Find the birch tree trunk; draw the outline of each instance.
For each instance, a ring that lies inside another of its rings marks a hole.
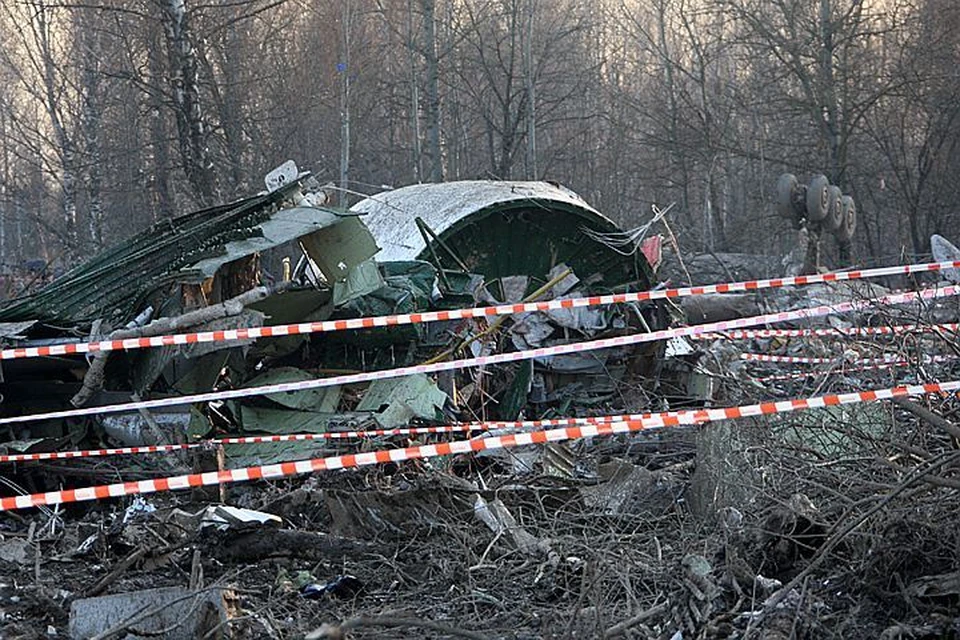
[[[349,188],[350,150],[351,139],[350,128],[350,75],[352,71],[350,67],[351,37],[353,15],[351,0],[344,0],[342,7],[341,22],[341,62],[337,65],[341,78],[340,99],[341,134],[340,177],[340,185],[339,204],[340,208],[346,208]]]
[[[85,163],[86,185],[89,211],[88,216],[89,237],[94,251],[99,251],[104,247],[103,218],[102,170],[103,162],[101,142],[102,108],[100,60],[102,52],[97,28],[80,18],[75,22],[82,51],[82,122],[81,126],[85,145]]]
[[[218,111],[215,118],[220,124],[222,130],[230,181],[226,191],[233,193],[241,192],[250,188],[245,184],[243,129],[242,121],[243,113],[241,98],[243,69],[246,63],[240,35],[237,25],[242,15],[242,7],[234,7],[229,13],[229,22],[224,28],[223,39],[213,50],[222,78],[218,78],[213,68],[206,58],[200,57],[208,76],[211,80],[210,85],[215,104]]]
[[[527,0],[527,10],[524,39],[524,70],[527,110],[526,178],[530,180],[538,180],[537,161],[536,132],[536,105],[534,64],[532,48],[534,14],[536,10],[536,0]]]
[[[41,1],[34,6],[33,19],[30,24],[40,57],[40,66],[42,70],[42,80],[45,102],[44,106],[49,118],[55,144],[54,150],[59,166],[61,193],[61,200],[65,229],[65,242],[68,253],[75,254],[79,251],[78,242],[77,217],[76,154],[74,141],[67,131],[62,112],[58,75],[58,63],[54,58],[50,9]]]
[[[441,114],[439,88],[439,63],[437,47],[436,26],[436,0],[422,0],[424,28],[424,50],[426,70],[427,96],[427,142],[429,150],[430,161],[428,176],[429,182],[442,182],[444,178],[442,153],[441,148]]]
[[[415,51],[416,42],[414,24],[413,0],[408,0],[407,13],[407,45],[409,60],[411,103],[410,112],[413,143],[412,148],[412,168],[414,176],[414,182],[422,182],[422,151],[420,121],[420,97],[418,76]]]
[[[149,113],[150,158],[147,167],[152,187],[150,191],[153,203],[152,214],[154,222],[172,217],[174,210],[174,201],[170,173],[170,160],[167,143],[168,137],[167,123],[164,117],[164,105],[159,92],[153,92],[148,95],[147,102]],[[160,55],[159,38],[147,49],[148,65],[151,77],[156,81],[163,76],[163,65]]]
[[[213,203],[216,192],[216,183],[208,140],[209,133],[201,102],[197,55],[193,44],[188,22],[188,12],[184,0],[163,0],[162,9],[171,77],[173,105],[176,117],[180,155],[186,176],[197,200],[206,206]]]

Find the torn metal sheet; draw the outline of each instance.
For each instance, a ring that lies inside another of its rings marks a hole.
[[[160,444],[157,440],[151,427],[143,416],[137,413],[106,415],[101,417],[101,425],[105,433],[112,441],[127,446],[140,446]],[[158,412],[151,414],[161,431],[167,438],[167,442],[181,442],[186,441],[192,413],[188,410]]]
[[[340,307],[334,317],[338,319],[362,316],[373,316],[422,311],[433,308],[432,304],[440,298],[437,270],[430,264],[424,261],[387,262],[379,265],[384,284],[370,293],[353,299]],[[347,342],[369,349],[398,344],[408,344],[412,341],[419,340],[443,323],[431,323],[427,325],[408,325],[370,330],[342,332],[325,336],[326,343]],[[465,278],[459,282],[465,285],[471,281]]]
[[[447,400],[447,395],[437,387],[433,380],[425,375],[419,374],[398,379],[379,380],[371,384],[356,408],[359,411],[372,411],[381,427],[387,429],[407,425],[413,417],[432,419],[437,418]]]
[[[548,282],[558,277],[565,272],[570,272],[558,282],[551,287],[549,291],[545,295],[551,298],[555,298],[563,296],[571,292],[581,281],[570,267],[563,262],[554,266],[547,274],[547,278]]]
[[[508,276],[500,279],[500,287],[502,291],[502,301],[505,303],[516,303],[522,301],[526,295],[530,282],[530,278],[526,276]]]
[[[31,320],[26,321],[16,322],[0,322],[0,338],[22,339],[24,337],[21,334],[36,324],[36,322]]]
[[[538,312],[533,312],[522,314],[517,314],[510,330],[510,334],[514,347],[519,350],[524,350],[542,347],[546,339],[553,335],[556,328],[551,324],[548,316]]]
[[[0,541],[0,561],[9,562],[26,565],[33,563],[36,559],[36,552],[31,543],[24,539],[16,538]]]
[[[174,358],[164,370],[163,374],[164,378],[171,387],[181,394],[189,394],[200,393],[212,390],[217,380],[223,371],[233,367],[242,370],[243,362],[243,356],[239,349],[224,349],[194,359]]]
[[[488,502],[478,494],[474,495],[474,515],[482,522],[496,535],[509,534],[520,551],[526,555],[536,556],[549,550],[549,544],[534,536],[520,526],[514,517],[501,500],[497,499]]]
[[[70,437],[52,438],[41,437],[37,438],[32,438],[6,441],[0,444],[0,450],[4,453],[36,453],[50,451],[55,451],[58,447],[63,445],[70,441]]]
[[[933,259],[938,262],[951,262],[960,260],[960,250],[948,240],[940,235],[934,234],[930,240]],[[943,278],[956,284],[960,284],[960,269],[953,268],[945,269],[940,272]]]
[[[605,309],[594,307],[579,307],[550,310],[545,312],[551,321],[563,327],[581,332],[587,335],[592,335],[607,328],[608,324],[605,314]]]
[[[196,282],[212,276],[225,264],[256,253],[264,251],[301,237],[319,233],[323,234],[322,230],[330,229],[330,235],[342,236],[332,229],[349,220],[355,220],[353,216],[344,216],[332,210],[308,207],[295,207],[279,210],[268,219],[258,225],[259,234],[228,242],[223,247],[219,255],[201,260],[191,265],[186,265],[184,270],[195,270],[200,276]]]
[[[665,357],[669,358],[676,357],[681,357],[696,353],[696,349],[687,339],[680,337],[670,339],[667,343],[665,351]]]
[[[545,475],[557,477],[569,478],[573,478],[576,472],[577,459],[576,456],[567,443],[547,443],[542,450],[542,456],[541,463]]]
[[[336,226],[309,234],[301,234],[300,241],[304,251],[313,263],[317,266],[328,282],[332,283],[346,279],[350,270],[373,257],[380,250],[376,242],[364,223],[355,215],[350,215],[340,219],[340,223]]]
[[[283,210],[281,205],[300,185],[293,183],[269,194],[263,194],[235,202],[198,211],[159,223],[73,268],[35,293],[3,303],[0,307],[0,321],[35,321],[60,323],[86,323],[101,319],[109,325],[120,326],[135,316],[145,299],[175,282],[202,281],[203,277],[193,266],[225,254],[224,246],[242,239],[262,235],[259,226]]]
[[[596,374],[605,372],[607,360],[612,356],[607,350],[590,353],[575,353],[553,356],[540,357],[535,359],[536,363],[551,371],[561,373]]]
[[[312,433],[324,433],[336,430],[358,430],[374,427],[376,423],[370,412],[329,412],[301,411],[249,406],[240,406],[240,421],[244,431],[273,434]]]
[[[250,309],[263,313],[271,325],[321,321],[329,319],[333,311],[332,295],[329,289],[312,288],[288,291],[272,295],[249,306]],[[293,353],[311,338],[306,333],[297,335],[275,336],[268,340],[257,340],[251,348],[251,356],[258,359],[267,358],[280,358]]]
[[[350,268],[342,280],[338,280],[333,283],[333,306],[339,306],[377,291],[382,288],[385,284],[377,265],[374,261],[368,260]]]
[[[600,465],[598,471],[604,482],[593,486],[583,487],[580,491],[585,505],[606,515],[616,516],[626,513],[650,513],[658,516],[673,508],[684,489],[684,485],[668,474],[652,473],[646,469],[622,460],[615,459]]]
[[[340,387],[335,386],[315,389],[269,394],[264,397],[282,406],[299,410],[307,410],[319,412],[335,412],[340,399]],[[295,367],[278,367],[265,372],[247,381],[244,386],[251,387],[312,380],[316,377]]]
[[[224,463],[225,468],[234,469],[322,457],[331,453],[323,441],[295,441],[291,442],[282,442],[251,444],[234,444],[224,445],[225,458]]]
[[[284,522],[279,516],[261,511],[234,507],[227,505],[211,505],[199,514],[199,528],[212,527],[222,531],[232,527],[247,527],[253,525],[281,526]]]
[[[319,321],[328,319],[333,309],[330,290],[310,288],[306,289],[287,291],[274,294],[251,304],[248,308],[261,312],[269,319],[271,325],[299,322],[306,322]]]

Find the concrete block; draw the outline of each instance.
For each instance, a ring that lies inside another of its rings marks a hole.
[[[124,640],[191,640],[203,637],[212,629],[226,622],[228,615],[223,591],[219,589],[202,590],[197,592],[178,587],[166,587],[76,600],[72,603],[69,624],[69,636],[75,640],[87,640],[129,619],[137,617],[136,621],[129,625],[128,635],[123,636]],[[223,624],[210,638],[222,639],[227,637],[227,626]]]

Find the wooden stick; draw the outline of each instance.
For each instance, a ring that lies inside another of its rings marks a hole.
[[[254,288],[224,302],[199,309],[178,316],[159,319],[145,326],[128,329],[124,328],[112,332],[104,339],[111,340],[119,340],[173,333],[186,328],[220,319],[239,315],[249,305],[292,287],[294,282],[285,282],[270,287],[262,286]],[[105,369],[110,352],[97,352],[84,378],[82,387],[71,400],[71,404],[76,407],[82,406],[103,387]]]

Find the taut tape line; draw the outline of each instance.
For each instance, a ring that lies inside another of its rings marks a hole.
[[[706,340],[727,339],[731,340],[748,339],[759,339],[777,337],[849,337],[875,335],[897,335],[915,333],[960,332],[960,323],[946,323],[924,325],[918,324],[910,324],[872,327],[826,328],[772,329],[740,330],[718,333],[707,333],[691,337],[697,340]]]
[[[739,355],[741,360],[758,362],[804,364],[838,364],[846,362],[853,365],[861,364],[866,365],[884,364],[902,362],[909,364],[909,361],[904,361],[902,355],[892,356],[881,358],[862,358],[856,357],[848,360],[845,355],[841,354],[834,357],[814,357],[748,353],[743,353]],[[925,355],[917,359],[917,364],[924,364],[939,363],[958,360],[957,356]]]
[[[133,402],[120,404],[80,408],[2,418],[0,425],[70,417],[122,412],[296,391],[367,382],[416,374],[429,374],[443,371],[505,363],[544,357],[619,347],[680,337],[779,322],[824,316],[832,313],[847,312],[878,304],[899,304],[960,294],[960,286],[951,285],[941,288],[934,288],[867,299],[690,326],[542,348],[384,370],[309,380]]]
[[[568,418],[558,418],[537,420],[472,422],[440,426],[400,428],[317,433],[230,437],[185,443],[48,452],[9,454],[0,455],[0,463],[13,463],[68,459],[159,453],[200,448],[209,448],[221,445],[254,444],[301,441],[351,439],[405,435],[436,434],[511,428],[542,428],[550,426],[566,426],[647,419],[656,414],[650,413]],[[690,410],[663,413],[665,415],[679,414]]]
[[[485,430],[484,424],[472,424],[439,426],[360,430],[317,433],[287,434],[231,437],[184,443],[64,451],[12,454],[0,454],[0,463],[34,462],[39,461],[159,453],[211,447],[222,445],[255,444],[304,441],[351,439],[405,435],[433,434]]]
[[[354,468],[379,464],[475,452],[633,432],[654,428],[693,424],[755,416],[789,413],[807,409],[867,402],[902,397],[954,391],[960,388],[960,380],[936,384],[902,386],[877,390],[803,398],[716,409],[706,409],[671,415],[656,414],[645,420],[602,423],[462,440],[436,444],[393,449],[197,474],[192,474],[0,498],[0,511],[28,508],[34,506],[70,503],[139,494],[153,493],[211,485],[219,485],[261,479],[282,478],[321,471]]]
[[[271,326],[176,334],[118,340],[106,340],[31,347],[0,349],[0,360],[68,355],[102,351],[128,350],[199,343],[232,341],[270,337],[384,327],[440,321],[498,316],[529,312],[613,304],[721,293],[729,293],[831,282],[838,282],[897,275],[930,272],[960,267],[960,261],[891,266],[869,269],[806,275],[629,293],[469,308],[465,309],[379,316]]]

